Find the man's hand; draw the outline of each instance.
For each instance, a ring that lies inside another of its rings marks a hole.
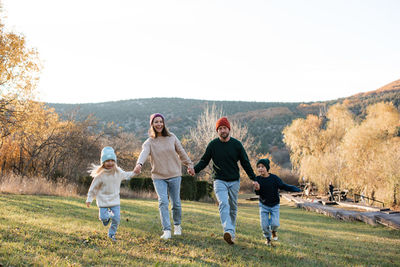
[[[187,171],[189,174],[189,175],[194,176],[195,174],[194,168],[188,168]]]
[[[254,189],[258,191],[259,189],[260,191],[260,186],[258,182],[253,182]]]

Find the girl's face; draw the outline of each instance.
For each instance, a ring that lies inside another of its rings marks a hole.
[[[160,117],[156,117],[153,121],[152,125],[157,134],[160,134],[162,131],[164,127],[164,123],[162,118]]]
[[[104,168],[107,169],[112,169],[114,167],[115,163],[115,161],[113,160],[106,160],[104,163]]]
[[[268,172],[265,166],[261,163],[260,162],[257,166],[257,171],[260,176],[266,177],[268,176]]]

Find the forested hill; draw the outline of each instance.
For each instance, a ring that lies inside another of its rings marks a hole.
[[[398,109],[400,102],[400,79],[371,92],[362,93],[346,98],[323,102],[299,103],[257,102],[231,101],[215,101],[174,98],[160,98],[138,99],[99,103],[77,104],[60,104],[48,103],[47,105],[55,108],[56,112],[65,116],[72,112],[77,112],[80,119],[92,114],[102,123],[114,122],[118,126],[122,127],[124,131],[133,132],[141,139],[146,138],[149,125],[149,115],[156,112],[162,113],[166,116],[168,128],[179,137],[187,134],[190,128],[195,126],[198,118],[205,108],[214,104],[222,109],[225,115],[234,120],[238,120],[247,125],[251,134],[260,142],[259,152],[264,153],[269,152],[272,146],[283,147],[281,130],[294,119],[304,117],[308,114],[318,114],[322,111],[327,110],[331,105],[345,101],[356,116],[364,116],[367,105],[383,101],[392,101]]]

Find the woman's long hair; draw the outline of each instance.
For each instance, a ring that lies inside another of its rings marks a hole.
[[[157,133],[153,126],[153,122],[148,131],[149,137],[154,138],[152,139],[157,138]],[[164,125],[163,129],[161,133],[161,136],[169,136],[171,135],[169,131],[166,126],[164,119],[163,120],[163,125]]]

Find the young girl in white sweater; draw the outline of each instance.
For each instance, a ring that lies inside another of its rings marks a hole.
[[[86,204],[88,208],[95,197],[96,199],[96,203],[99,208],[99,218],[106,227],[112,221],[108,232],[108,236],[112,241],[116,241],[115,235],[120,221],[120,185],[122,180],[128,180],[136,174],[133,172],[126,172],[119,168],[116,163],[117,161],[116,155],[112,147],[104,147],[101,153],[100,166],[93,165],[93,169],[91,171],[91,175],[93,179],[87,195]]]

